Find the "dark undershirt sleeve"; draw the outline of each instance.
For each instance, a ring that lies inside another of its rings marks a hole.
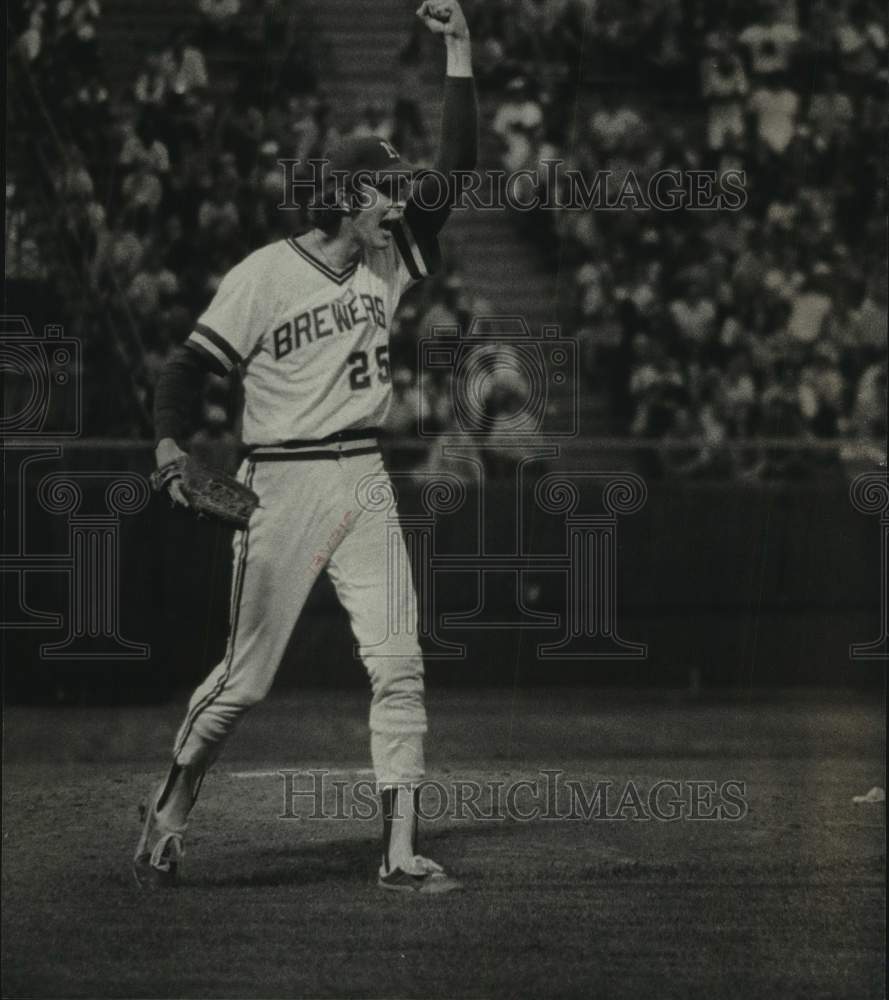
[[[189,434],[194,404],[203,387],[206,375],[211,372],[223,375],[227,374],[217,360],[199,347],[190,344],[175,349],[163,367],[155,389],[154,412],[155,443],[165,438],[172,438],[181,447]]]
[[[478,137],[478,122],[477,101],[474,77],[446,77],[445,83],[439,149],[435,164],[437,170],[447,173],[456,170],[469,170],[475,167],[477,159]]]
[[[478,143],[478,116],[475,83],[472,77],[446,77],[445,84],[439,148],[434,171],[449,178],[449,190],[446,198],[438,175],[418,178],[418,190],[407,204],[404,217],[416,241],[425,250],[424,244],[431,244],[448,219],[455,188],[454,172],[471,170],[476,166]]]

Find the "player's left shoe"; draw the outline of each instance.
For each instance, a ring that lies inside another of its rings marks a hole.
[[[378,884],[384,890],[406,893],[439,894],[460,890],[464,887],[460,881],[448,875],[440,865],[424,857],[415,855],[408,870],[398,867],[387,872],[381,867],[379,871]]]
[[[144,889],[165,888],[175,886],[184,854],[183,840],[184,830],[178,829],[166,829],[159,821],[153,799],[151,803],[140,803],[140,817],[143,821],[143,827],[133,860],[133,873],[139,886]]]

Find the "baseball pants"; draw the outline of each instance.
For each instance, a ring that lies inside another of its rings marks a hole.
[[[417,639],[416,601],[408,556],[392,507],[367,503],[367,484],[386,487],[389,482],[377,447],[355,440],[321,451],[311,448],[259,450],[243,462],[237,477],[257,493],[261,501],[246,530],[235,534],[230,629],[226,654],[194,693],[174,747],[176,763],[208,768],[243,714],[269,692],[295,624],[319,572],[326,570],[351,621],[359,653],[370,678],[371,757],[380,786],[417,782],[424,774],[422,737],[426,729],[422,658]]]

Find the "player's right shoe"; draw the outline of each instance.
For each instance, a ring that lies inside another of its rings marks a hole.
[[[416,854],[408,871],[398,867],[386,872],[382,866],[379,871],[378,882],[379,887],[386,890],[405,893],[438,894],[461,890],[463,887],[460,881],[448,875],[439,864]]]
[[[156,812],[156,798],[147,803],[141,803],[139,808],[143,826],[142,831],[133,860],[133,874],[139,886],[144,889],[155,889],[175,886],[184,854],[183,839],[184,829],[165,828],[161,823]]]

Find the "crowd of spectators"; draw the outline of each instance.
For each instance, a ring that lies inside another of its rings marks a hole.
[[[659,170],[745,171],[745,202],[741,211],[544,211],[521,215],[521,229],[574,276],[570,312],[560,319],[581,341],[586,376],[612,397],[612,430],[671,442],[659,461],[677,475],[802,475],[813,462],[792,451],[730,448],[732,439],[762,436],[815,440],[856,439],[877,458],[885,431],[886,358],[885,191],[883,172],[887,40],[885,11],[872,0],[728,2],[710,7],[681,0],[647,0],[630,8],[607,0],[469,0],[483,104],[496,106],[489,127],[501,138],[503,165],[513,171],[555,158],[587,175],[608,170],[616,187],[631,171],[642,183]],[[93,302],[119,331],[140,408],[149,412],[155,379],[171,347],[184,339],[227,270],[252,248],[305,226],[305,212],[282,208],[281,157],[309,160],[342,134],[372,134],[394,140],[412,162],[428,163],[433,137],[415,97],[425,61],[417,33],[397,59],[398,89],[394,106],[332,107],[318,76],[323,43],[307,20],[294,27],[273,0],[202,0],[161,48],[149,51],[123,88],[108,85],[98,44],[99,0],[31,0],[19,15],[17,52],[33,74],[64,149],[64,167],[53,179]],[[473,315],[491,311],[450,271],[422,288],[402,309],[393,332],[394,430],[409,433],[422,413],[424,427],[458,430],[450,384],[442,373],[419,370],[415,335],[433,326],[468,325]],[[201,414],[209,448],[231,437],[236,388],[221,380],[210,383]],[[132,414],[99,408],[93,433],[135,434]],[[279,52],[274,74],[257,73],[254,58]],[[506,378],[489,405],[508,410],[512,388]],[[96,361],[94,395],[101,401],[103,369]]]
[[[280,208],[286,185],[279,158],[308,162],[342,135],[375,135],[393,141],[411,162],[429,165],[435,139],[416,97],[426,59],[422,34],[414,31],[398,57],[396,98],[391,107],[371,101],[360,107],[331,106],[312,67],[320,62],[322,42],[304,20],[295,31],[277,20],[281,8],[269,0],[254,0],[251,18],[238,0],[200,1],[198,17],[188,29],[176,29],[163,47],[147,51],[141,64],[117,93],[108,85],[92,28],[88,53],[67,49],[64,59],[50,42],[31,40],[32,25],[43,24],[44,0],[38,0],[18,47],[35,80],[64,150],[63,167],[52,179],[63,213],[61,224],[74,250],[94,311],[79,310],[67,332],[81,336],[87,348],[84,368],[87,434],[125,436],[149,434],[153,387],[170,350],[185,339],[227,270],[257,245],[300,232],[308,224],[305,207]],[[497,414],[482,414],[492,432],[488,447],[476,449],[467,435],[463,450],[468,461],[445,460],[429,444],[431,435],[447,431],[453,444],[460,441],[449,370],[423,372],[418,362],[418,331],[440,326],[468,326],[475,314],[493,312],[491,305],[471,295],[458,273],[448,269],[413,292],[393,320],[391,366],[395,394],[389,428],[404,445],[393,458],[419,473],[446,468],[466,480],[482,466],[506,469],[519,457],[496,440]],[[230,379],[210,377],[195,410],[194,450],[212,464],[230,468],[237,460],[239,386]],[[136,410],[110,405],[120,376],[108,354],[119,355],[139,404]],[[502,377],[485,405],[505,410],[519,388]],[[250,54],[269,62],[269,51],[279,51],[272,88],[265,85]],[[91,94],[90,114],[73,120],[71,94]],[[97,333],[96,312],[112,331],[113,352],[106,351]],[[87,0],[92,17],[101,16],[97,0]],[[226,55],[238,51],[235,69]]]
[[[96,22],[102,13],[97,0],[51,4],[38,0],[22,14],[17,49],[36,83],[39,100],[63,153],[61,169],[50,171],[62,213],[59,223],[71,247],[93,311],[77,310],[67,330],[86,342],[85,384],[87,433],[124,436],[151,431],[144,418],[150,411],[155,381],[170,350],[187,337],[195,318],[205,308],[225,273],[254,247],[303,230],[308,222],[304,205],[281,209],[286,180],[278,158],[308,162],[342,135],[375,135],[398,142],[413,162],[427,163],[433,143],[413,90],[421,58],[414,38],[399,58],[399,98],[391,108],[373,102],[354,108],[333,107],[320,88],[316,67],[322,56],[322,43],[306,18],[295,25],[280,22],[281,5],[257,0],[247,12],[238,0],[202,0],[189,29],[176,28],[163,47],[146,52],[143,63],[113,95],[96,42]],[[237,435],[238,387],[225,379],[211,379],[196,414],[197,446],[221,461]],[[401,319],[392,365],[400,396],[392,422],[401,428],[408,401],[422,399],[440,413],[446,390],[440,379],[419,385],[413,332]],[[110,407],[109,370],[96,328],[96,312],[117,332],[115,347],[129,371],[139,407]],[[457,278],[447,273],[416,295],[406,314],[417,319],[435,308],[469,310]],[[269,61],[269,45],[279,55],[272,74],[257,73],[249,52]],[[423,462],[422,450],[405,455],[407,462]],[[38,268],[21,266],[18,273],[36,275]],[[216,62],[225,78],[210,79]],[[237,50],[234,70],[224,55]],[[50,150],[58,168],[58,149]]]
[[[788,476],[828,464],[830,451],[733,449],[731,439],[766,436],[811,442],[845,440],[844,454],[885,462],[887,301],[886,262],[887,15],[883,5],[867,0],[784,0],[706,5],[670,0],[629,5],[581,0],[509,3],[497,0],[473,5],[482,85],[497,98],[491,127],[500,138],[505,170],[540,169],[544,160],[559,159],[589,180],[598,172],[610,171],[609,188],[618,192],[630,172],[644,186],[659,170],[710,171],[717,184],[732,171],[743,171],[745,198],[740,210],[678,211],[625,207],[618,211],[541,210],[516,217],[522,230],[573,275],[574,303],[562,322],[579,333],[589,378],[611,394],[613,430],[670,442],[659,460],[661,467],[684,475]]]

